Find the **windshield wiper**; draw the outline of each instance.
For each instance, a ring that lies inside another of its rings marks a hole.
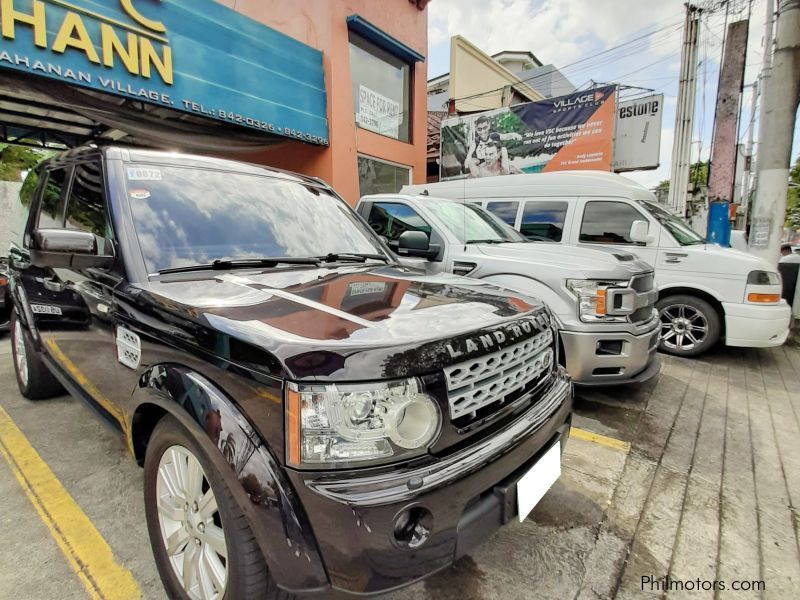
[[[498,239],[480,239],[468,240],[464,243],[469,244],[497,244],[508,243],[509,240],[502,239]]]
[[[369,259],[380,260],[387,263],[391,260],[382,254],[359,254],[343,253],[339,254],[329,253],[328,255],[312,257],[270,257],[250,259],[217,259],[210,263],[163,269],[158,271],[159,275],[187,272],[213,270],[227,270],[239,268],[273,268],[281,264],[292,265],[318,265],[322,263],[345,262],[357,262],[362,263]]]
[[[193,265],[163,269],[158,271],[158,275],[186,272],[212,270],[225,270],[239,268],[250,268],[255,267],[272,268],[280,264],[309,265],[314,265],[319,264],[320,260],[314,257],[302,258],[285,258],[277,257],[273,258],[245,259],[227,260],[219,259],[207,264],[203,264]]]
[[[329,253],[328,255],[316,257],[316,261],[325,263],[342,262],[365,262],[369,259],[382,261],[387,263],[391,261],[389,258],[380,254],[358,253]]]

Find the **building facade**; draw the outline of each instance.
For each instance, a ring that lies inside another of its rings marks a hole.
[[[92,142],[155,147],[233,157],[299,172],[327,181],[352,205],[365,193],[394,192],[407,183],[425,181],[426,158],[427,0],[160,0],[111,0],[105,4],[87,0],[2,0],[0,19],[0,141],[61,148]]]
[[[332,2],[313,0],[227,0],[227,4],[238,12],[322,51],[328,105],[329,147],[316,147],[293,141],[245,157],[251,160],[320,177],[329,183],[352,204],[363,194],[398,191],[404,184],[426,182],[427,102],[427,1],[391,0],[339,0]]]

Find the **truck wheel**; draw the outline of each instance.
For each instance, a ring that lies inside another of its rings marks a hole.
[[[12,353],[17,383],[21,394],[31,400],[37,400],[49,398],[64,393],[63,388],[47,367],[34,347],[30,335],[25,329],[14,311],[11,318],[11,331]]]
[[[705,300],[690,295],[676,295],[663,298],[656,303],[661,323],[660,341],[659,349],[664,352],[678,356],[690,357],[699,355],[705,352],[715,345],[719,339],[721,331],[721,325],[719,316],[715,309]]]
[[[165,416],[156,426],[148,444],[144,467],[144,489],[145,509],[151,544],[156,564],[168,596],[175,599],[193,599],[286,598],[277,588],[269,573],[261,552],[243,513],[228,487],[210,459],[204,443],[199,441],[173,417]]]

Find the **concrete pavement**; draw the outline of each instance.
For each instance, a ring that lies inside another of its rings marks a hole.
[[[573,436],[565,452],[563,476],[526,521],[504,528],[479,550],[443,573],[385,598],[395,600],[415,599],[688,598],[787,598],[800,596],[800,549],[798,545],[800,481],[800,351],[789,347],[770,350],[721,349],[697,361],[663,357],[664,368],[657,382],[634,388],[618,388],[583,394],[576,403],[576,427],[621,441],[622,445],[589,435]],[[165,597],[153,563],[144,522],[141,469],[133,463],[116,431],[106,426],[82,403],[67,397],[30,404],[18,395],[13,377],[8,340],[0,341],[0,403],[113,551],[114,558],[133,575],[144,598]],[[4,461],[0,465],[0,598],[83,598],[88,594]],[[764,582],[764,591],[731,591],[733,581]],[[664,591],[662,577],[683,581],[684,590]],[[702,587],[707,582],[717,590],[685,591],[687,581]]]

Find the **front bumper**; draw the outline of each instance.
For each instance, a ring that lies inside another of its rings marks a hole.
[[[516,515],[515,483],[556,440],[567,441],[571,419],[572,393],[569,378],[561,371],[536,404],[505,428],[464,449],[427,464],[355,471],[346,473],[291,471],[289,475],[308,516],[333,589],[339,595],[369,595],[383,593],[410,584],[450,565],[459,557],[469,552]],[[415,532],[426,540],[412,547],[397,538],[395,528],[398,517],[410,509],[427,514]]]
[[[725,314],[726,346],[752,347],[773,347],[782,345],[788,339],[791,316],[791,308],[783,299],[779,304],[763,306],[740,303],[722,303]]]
[[[560,334],[563,343],[566,367],[576,385],[593,386],[614,385],[646,381],[658,374],[660,368],[656,353],[658,344],[659,328],[659,318],[655,318],[637,333],[617,332],[586,332],[561,329]]]

